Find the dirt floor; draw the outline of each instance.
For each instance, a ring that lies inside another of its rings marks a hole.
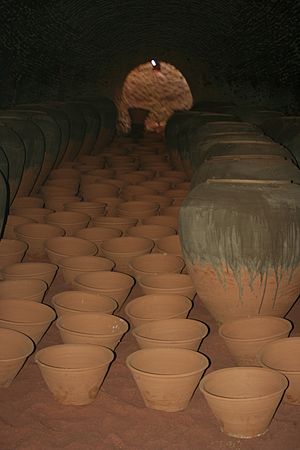
[[[9,389],[1,389],[0,416],[0,450],[174,450],[300,450],[300,407],[285,404],[281,404],[275,415],[268,432],[261,437],[247,440],[231,438],[220,431],[217,423],[198,389],[185,412],[165,413],[146,408],[125,363],[126,355],[138,349],[130,330],[116,349],[117,358],[113,363],[96,400],[88,406],[63,406],[56,402],[44,382],[32,355]],[[208,371],[235,365],[217,332],[217,325],[196,297],[190,317],[204,321],[210,328],[210,333],[201,346],[201,351],[212,360]],[[61,342],[56,325],[52,325],[38,346],[40,348]],[[48,292],[45,302],[51,304],[51,297],[57,292],[69,289],[59,274]],[[288,317],[295,325],[292,336],[300,336],[300,302],[294,307]],[[141,291],[136,286],[127,301],[140,295]],[[126,316],[121,309],[120,316]]]

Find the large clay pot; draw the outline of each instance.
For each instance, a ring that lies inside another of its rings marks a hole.
[[[24,364],[27,358],[34,350],[34,343],[27,335],[11,329],[1,328],[0,329],[0,388],[7,387],[10,385]]]
[[[180,222],[180,235],[184,256],[188,271],[192,278],[202,302],[217,321],[224,322],[238,318],[259,315],[269,315],[283,317],[290,309],[298,296],[300,287],[300,257],[298,240],[300,235],[300,187],[293,184],[262,181],[252,181],[208,180],[191,191],[181,209]]]
[[[287,377],[289,381],[289,385],[285,393],[284,400],[286,402],[295,405],[300,405],[300,337],[290,337],[277,340],[269,343],[263,347],[258,357],[260,364],[265,367],[278,371]]]
[[[57,401],[65,405],[86,405],[92,402],[96,397],[114,356],[112,351],[104,347],[86,344],[77,345],[67,344],[61,344],[43,348],[36,353],[35,359],[40,369],[45,382]]]
[[[204,372],[209,364],[209,360],[205,355],[191,350],[179,348],[154,348],[148,349],[138,350],[127,357],[126,363],[132,374],[146,406],[153,409],[169,412],[175,412],[184,410],[188,405]]]
[[[251,438],[259,436],[266,432],[284,393],[288,385],[288,381],[285,376],[272,370],[253,367],[239,367],[222,369],[210,373],[203,378],[200,383],[200,389],[208,403],[213,413],[219,422],[222,431],[231,436],[239,438]]]
[[[128,331],[129,325],[124,319],[113,315],[94,312],[86,313],[61,316],[56,323],[63,341],[65,344],[87,344],[102,345],[111,349],[114,350],[117,346],[126,332]]]

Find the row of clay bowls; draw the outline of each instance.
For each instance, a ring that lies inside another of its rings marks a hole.
[[[156,149],[154,153],[147,148],[127,153],[116,147],[98,157],[89,157],[54,172],[41,192],[46,209],[39,205],[30,219],[47,226],[55,227],[57,234],[44,240],[37,253],[32,251],[33,245],[27,240],[29,257],[42,259],[47,256],[55,268],[59,267],[66,283],[73,290],[57,294],[52,301],[58,316],[57,325],[64,345],[49,347],[38,352],[36,357],[46,382],[58,400],[65,403],[84,404],[95,398],[114,356],[113,352],[124,334],[128,331],[128,323],[121,318],[110,314],[122,307],[134,284],[134,277],[145,295],[129,302],[124,310],[134,328],[132,333],[141,349],[127,357],[127,364],[148,407],[168,411],[178,411],[186,408],[209,362],[207,357],[197,351],[208,330],[204,323],[187,318],[196,292],[187,274],[182,273],[183,265],[180,242],[176,233],[179,207],[189,188],[184,176],[177,171],[171,171],[165,156]],[[291,324],[283,319],[257,318],[257,325],[249,318],[252,336],[244,335],[237,328],[245,332],[246,322],[221,327],[220,334],[242,367],[224,369],[210,373],[201,380],[200,388],[219,420],[235,424],[233,428],[224,424],[224,430],[233,436],[252,437],[260,434],[266,430],[287,386],[286,378],[278,372],[260,367],[246,367],[260,364],[273,367],[264,360],[261,351],[265,343],[290,335]],[[69,398],[63,398],[56,388],[57,378],[67,363],[75,372],[81,358],[93,367],[87,385],[94,388],[94,395],[88,398],[86,390],[78,390],[75,385],[63,386],[69,393]],[[267,398],[269,408],[264,417],[257,416],[255,422],[247,407],[254,400],[259,403]],[[228,412],[238,397],[239,410],[244,410],[248,418],[247,426],[229,418]],[[22,225],[15,228],[16,237],[21,238]],[[99,354],[95,355],[90,343],[98,344]],[[76,224],[66,220],[70,216],[64,212],[71,212]],[[223,409],[224,397],[228,400],[225,418]],[[297,345],[296,338],[288,338],[289,345]],[[265,332],[269,319],[273,320],[270,331]],[[249,349],[251,339],[255,341],[256,349]],[[113,291],[105,285],[113,281]],[[67,243],[67,250],[63,252],[62,243]],[[293,392],[285,397],[295,399]],[[247,383],[248,389],[246,395],[243,389]],[[112,329],[116,330],[113,336],[108,331]],[[78,189],[84,201],[77,195]],[[258,381],[252,388],[253,380]]]

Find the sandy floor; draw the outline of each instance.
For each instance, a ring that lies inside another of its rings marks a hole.
[[[11,386],[1,390],[0,415],[0,450],[108,450],[112,449],[143,450],[225,450],[229,449],[244,450],[300,450],[300,407],[281,404],[271,424],[269,431],[262,437],[249,440],[233,439],[222,432],[198,389],[185,412],[173,413],[165,413],[147,409],[124,362],[127,355],[138,348],[130,331],[117,348],[117,357],[112,366],[96,400],[91,405],[79,407],[64,406],[57,403],[48,390],[32,357],[28,361]],[[210,333],[203,343],[201,349],[213,361],[209,370],[235,365],[222,341],[218,336],[215,322],[201,305],[197,297],[190,317],[199,319],[210,325]],[[61,341],[54,323],[39,344],[38,349]],[[296,324],[291,336],[300,336],[300,301],[287,316]],[[45,302],[50,304],[52,295],[57,292],[68,288],[58,275],[47,296]],[[140,295],[139,288],[135,287],[129,299]],[[124,315],[122,310],[119,315]]]

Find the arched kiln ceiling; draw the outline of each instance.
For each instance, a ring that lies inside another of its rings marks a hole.
[[[158,57],[160,52],[174,52],[193,61],[195,66],[204,61],[214,76],[229,83],[235,83],[245,80],[254,86],[263,83],[292,88],[294,92],[298,92],[300,69],[300,2],[293,0],[184,0],[161,1],[157,0],[98,0],[2,0],[0,5],[1,31],[0,35],[1,65],[0,81],[3,87],[9,82],[15,87],[25,82],[42,86],[37,95],[43,96],[48,88],[56,96],[63,96],[65,91],[71,91],[81,84],[92,84],[114,70],[118,71],[118,59],[122,53],[129,58],[127,69],[123,66],[123,77],[137,64],[149,57],[151,52]],[[133,64],[130,60],[136,52],[144,53],[143,58]]]

